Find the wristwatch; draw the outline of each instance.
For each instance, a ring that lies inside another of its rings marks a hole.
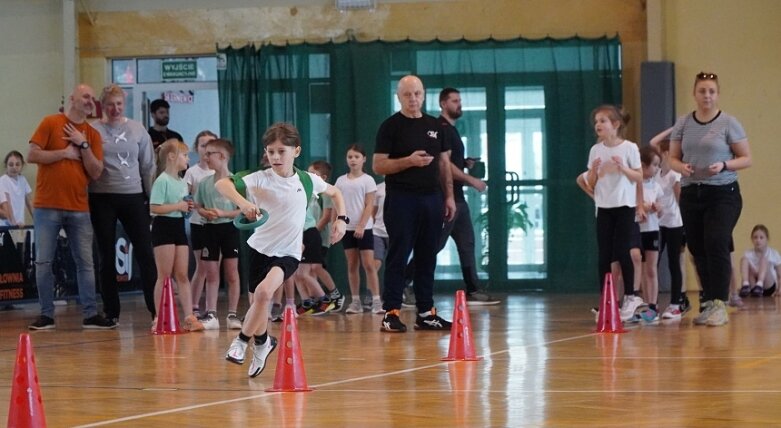
[[[341,220],[345,222],[345,224],[349,224],[350,222],[350,218],[345,215],[338,215],[336,218],[336,220]]]
[[[89,142],[85,141],[83,141],[77,146],[81,149],[89,149],[90,147],[90,146]]]

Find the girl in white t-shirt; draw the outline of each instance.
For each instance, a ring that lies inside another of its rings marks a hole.
[[[373,220],[374,203],[377,187],[376,183],[372,177],[364,173],[363,168],[366,161],[365,151],[358,145],[354,144],[348,147],[346,158],[349,169],[348,173],[338,178],[335,185],[343,194],[348,217],[354,220],[347,225],[347,231],[342,241],[347,262],[348,280],[352,296],[352,300],[345,313],[360,313],[364,311],[360,299],[360,278],[359,263],[363,267],[366,277],[367,287],[372,295],[372,311],[375,315],[384,313],[379,292],[379,282],[377,270],[374,259]]]
[[[197,209],[202,207],[195,206],[189,217],[191,249],[195,260],[195,269],[191,280],[192,298],[192,309],[196,317],[200,317],[199,303],[205,286],[206,278],[206,271],[201,260],[202,252],[206,244],[204,218],[199,213]],[[197,134],[193,149],[199,156],[199,162],[186,170],[184,177],[190,195],[194,195],[201,181],[215,172],[207,165],[206,144],[218,138],[215,134],[207,129]],[[205,220],[212,220],[218,217],[213,209],[202,211],[208,216]],[[233,323],[233,328],[237,327],[238,323]]]
[[[658,216],[660,201],[663,192],[661,186],[654,180],[659,170],[660,157],[656,149],[650,146],[640,148],[640,155],[643,177],[643,210],[640,211],[639,220],[643,253],[643,288],[649,307],[640,313],[640,317],[646,324],[659,324],[659,314],[657,306],[658,290],[658,271],[657,267],[660,241]]]
[[[636,184],[642,182],[642,177],[639,152],[637,145],[623,138],[625,126],[625,120],[619,109],[611,105],[603,105],[595,109],[591,115],[598,141],[591,149],[589,154],[587,183],[594,191],[594,198],[597,209],[597,230],[599,283],[602,284],[606,274],[611,272],[610,264],[614,259],[618,259],[623,273],[625,294],[621,312],[622,320],[632,319],[635,311],[643,302],[641,297],[635,294],[634,283],[634,269],[629,252],[631,236],[634,230],[637,199]]]
[[[754,247],[746,251],[741,260],[742,286],[740,292],[741,296],[745,297],[749,295],[753,297],[771,296],[776,293],[778,279],[781,275],[781,257],[776,250],[768,246],[769,232],[765,225],[759,224],[752,229],[751,238]]]
[[[6,174],[0,177],[0,191],[4,195],[0,195],[0,199],[6,202],[5,219],[0,219],[0,226],[25,226],[25,206],[31,217],[33,211],[30,199],[31,188],[25,177],[21,173],[25,163],[23,156],[20,152],[13,150],[6,155],[4,163],[6,170]]]

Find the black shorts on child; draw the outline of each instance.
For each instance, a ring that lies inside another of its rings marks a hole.
[[[372,229],[365,229],[363,235],[360,239],[355,237],[355,231],[347,231],[341,241],[344,249],[353,249],[357,248],[360,250],[373,250],[374,248],[373,232]]]
[[[200,224],[196,224],[190,223],[190,237],[191,247],[193,251],[202,250],[206,245],[206,234],[205,225]]]
[[[258,252],[250,247],[250,267],[248,289],[249,293],[254,293],[258,285],[267,275],[271,269],[276,266],[282,269],[285,280],[291,277],[298,267],[299,261],[293,257],[289,256],[279,257],[267,256]]]
[[[239,258],[239,245],[240,239],[239,232],[232,223],[228,223],[208,224],[204,225],[204,245],[201,255],[201,260],[212,261],[219,261],[221,256],[224,259]]]
[[[321,250],[322,246],[322,239],[320,233],[315,226],[304,231],[303,238],[304,250],[303,248],[302,257],[300,263],[305,264],[323,264],[323,259]]]
[[[152,246],[155,247],[164,245],[187,246],[188,242],[185,230],[185,220],[181,217],[177,218],[161,216],[154,216],[152,219],[152,227],[151,231],[152,239]]]

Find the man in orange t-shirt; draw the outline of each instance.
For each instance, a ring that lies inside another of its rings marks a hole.
[[[87,191],[88,181],[99,178],[103,169],[101,135],[85,121],[94,108],[94,92],[89,86],[81,84],[75,87],[69,98],[68,108],[64,113],[47,116],[41,122],[30,140],[28,156],[28,162],[38,164],[37,180],[33,204],[35,208],[33,216],[36,236],[36,279],[42,315],[27,327],[34,330],[46,330],[55,328],[54,315],[54,276],[52,268],[59,232],[63,228],[69,240],[69,246],[77,269],[76,276],[83,315],[82,327],[86,329],[113,329],[118,325],[113,321],[106,319],[97,312],[95,277],[92,251],[93,231],[90,219]]]

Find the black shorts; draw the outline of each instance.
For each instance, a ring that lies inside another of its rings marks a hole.
[[[373,250],[374,248],[373,232],[372,229],[365,229],[362,238],[358,239],[354,236],[355,231],[347,231],[341,241],[344,249],[354,249],[356,248],[360,250]]]
[[[203,225],[203,231],[204,245],[201,255],[201,260],[210,261],[219,261],[221,256],[224,259],[238,258],[240,241],[239,231],[234,227],[232,223],[227,223],[209,224]]]
[[[253,293],[262,280],[265,279],[271,268],[277,266],[283,270],[285,280],[291,277],[298,267],[299,261],[293,257],[288,256],[280,257],[272,257],[262,254],[251,248],[250,249],[250,267],[248,289],[249,293]]]
[[[201,250],[206,247],[207,239],[207,233],[205,230],[205,225],[200,224],[196,224],[190,223],[190,233],[191,247],[193,251]]]
[[[323,268],[327,268],[326,263],[327,258],[327,254],[329,250],[329,247],[323,246],[321,248],[321,256]]]
[[[642,249],[642,243],[640,230],[639,225],[636,221],[635,223],[634,221],[630,237],[630,249],[635,248]]]
[[[303,238],[304,250],[303,248],[302,257],[300,263],[305,264],[322,264],[323,261],[321,247],[322,249],[322,239],[320,233],[317,228],[313,227],[304,231]]]
[[[659,251],[660,245],[660,239],[658,231],[650,231],[648,232],[641,232],[642,251]]]
[[[152,246],[155,247],[165,245],[188,246],[187,237],[185,231],[185,220],[181,217],[177,218],[161,216],[154,216],[152,219],[152,226],[151,230],[152,240]]]

